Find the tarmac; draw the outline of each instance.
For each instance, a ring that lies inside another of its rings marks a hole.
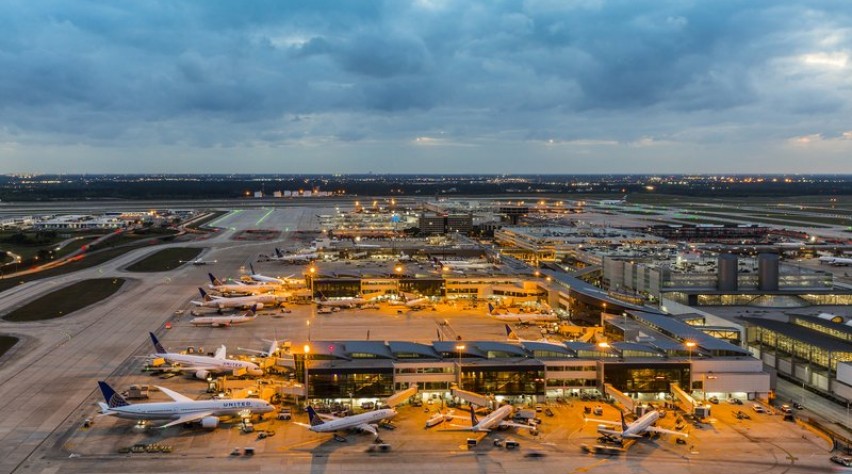
[[[384,340],[434,341],[437,324],[445,320],[466,339],[504,340],[503,324],[488,318],[482,308],[443,304],[435,311],[401,311],[386,307],[375,310],[349,310],[319,315],[313,305],[290,305],[292,312],[276,319],[263,314],[255,323],[227,329],[191,327],[176,311],[190,309],[198,287],[207,284],[207,271],[233,277],[274,246],[299,247],[292,232],[297,229],[316,230],[316,215],[330,210],[310,207],[291,207],[276,209],[247,209],[228,214],[215,223],[227,229],[203,240],[136,250],[98,267],[24,284],[0,294],[0,308],[14,307],[70,283],[86,278],[121,277],[129,280],[119,293],[104,301],[59,319],[29,323],[0,322],[0,332],[23,338],[0,362],[0,472],[43,473],[72,472],[268,472],[324,473],[377,472],[584,472],[721,472],[735,470],[739,474],[766,472],[818,472],[832,469],[826,440],[777,416],[750,413],[752,420],[737,420],[732,414],[735,409],[749,410],[749,406],[715,405],[710,422],[699,427],[688,425],[688,444],[677,444],[671,436],[639,441],[623,455],[597,456],[584,453],[580,445],[596,443],[596,423],[584,421],[583,401],[552,405],[555,417],[544,417],[539,436],[511,431],[476,435],[482,440],[472,449],[465,444],[470,434],[424,427],[424,422],[439,406],[401,407],[392,430],[381,430],[381,438],[392,447],[389,452],[368,452],[372,441],[369,435],[351,434],[346,442],[335,442],[330,435],[313,433],[291,421],[269,420],[257,423],[255,428],[275,430],[275,435],[262,440],[225,422],[216,431],[179,427],[141,430],[129,421],[97,416],[97,380],[107,380],[120,389],[139,383],[163,385],[193,397],[205,397],[206,382],[188,378],[156,379],[139,372],[150,349],[147,331],[158,332],[167,347],[227,345],[232,354],[239,347],[262,348],[262,337],[297,341],[361,339]],[[206,248],[199,258],[218,260],[214,266],[185,265],[170,272],[144,274],[123,271],[127,265],[167,246],[197,246]],[[286,230],[278,241],[232,241],[234,233],[251,227]],[[119,449],[139,443],[170,445],[172,453],[119,454]],[[304,271],[304,266],[287,266],[271,262],[254,265],[262,274],[283,275]],[[518,439],[521,449],[510,450],[492,445],[494,438]],[[231,456],[233,448],[255,447],[255,456]],[[604,419],[619,419],[614,408],[605,406]],[[669,427],[675,423],[673,413],[660,424]],[[307,422],[305,415],[296,414],[294,422]],[[91,427],[82,427],[86,418],[95,420]],[[155,391],[151,401],[165,399]],[[520,337],[535,337],[533,329]],[[172,329],[164,330],[165,322],[172,321]]]

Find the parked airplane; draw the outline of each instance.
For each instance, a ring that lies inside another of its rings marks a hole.
[[[366,299],[359,297],[347,297],[330,300],[326,299],[315,300],[316,304],[321,307],[353,308],[359,305],[367,303]]]
[[[223,293],[259,294],[266,293],[279,289],[280,284],[267,283],[249,284],[237,281],[233,283],[227,283],[222,281],[215,277],[212,273],[208,273],[211,284],[207,286],[211,289]]]
[[[412,298],[412,297],[405,293],[400,293],[401,298],[396,300],[392,302],[392,305],[403,305],[408,308],[413,309],[421,309],[426,308],[432,306],[432,301],[427,297]]]
[[[827,257],[819,257],[820,264],[825,263],[835,266],[845,266],[852,265],[852,258],[831,257]]]
[[[263,350],[259,350],[243,348],[238,347],[238,351],[239,350],[256,354],[262,357],[269,357],[278,354],[280,341],[276,340],[277,339],[272,340],[262,339],[262,341],[269,343],[268,349]]]
[[[215,308],[221,311],[226,308],[248,308],[256,305],[258,310],[270,305],[278,303],[279,299],[276,295],[270,294],[251,295],[236,297],[231,297],[213,296],[206,293],[202,288],[198,288],[203,301],[192,301],[192,304],[201,307]]]
[[[598,427],[597,431],[604,435],[613,436],[617,436],[623,444],[625,438],[640,438],[646,433],[652,433],[669,434],[688,438],[688,434],[675,431],[662,429],[654,426],[661,414],[655,410],[651,410],[633,422],[628,424],[625,421],[623,413],[621,415],[621,423],[605,420],[597,420],[589,419],[585,420],[601,423]],[[621,430],[607,429],[604,425],[620,426]]]
[[[195,377],[199,379],[206,379],[210,374],[219,373],[231,373],[237,370],[245,369],[248,374],[254,376],[263,375],[263,371],[253,362],[227,359],[226,347],[223,345],[218,348],[213,357],[206,356],[175,353],[167,352],[154,334],[149,332],[150,337],[156,352],[149,357],[153,359],[162,359],[173,365],[179,365],[180,370],[195,371]]]
[[[213,264],[217,263],[217,260],[203,260],[199,258],[200,259],[188,260],[190,261],[183,260],[179,260],[179,263],[190,263],[193,265],[202,265]]]
[[[523,339],[507,324],[504,325],[507,335],[507,341],[528,342],[551,342],[546,337],[536,340]]]
[[[290,254],[284,254],[280,249],[276,248],[275,251],[277,255],[270,257],[270,260],[286,263],[309,263],[319,258],[319,254],[315,250],[317,249],[310,249],[306,252],[302,252]]]
[[[250,272],[249,277],[254,281],[264,283],[270,283],[278,285],[285,285],[289,284],[291,279],[296,274],[291,274],[285,277],[281,278],[265,276],[260,274],[256,273],[253,267],[253,264],[250,263]]]
[[[387,419],[392,418],[397,415],[397,411],[391,408],[380,409],[356,415],[344,417],[336,417],[329,415],[318,415],[312,407],[308,405],[307,409],[309,418],[309,425],[297,423],[308,428],[312,431],[320,433],[341,431],[354,429],[373,434],[378,441],[378,431],[377,423]]]
[[[256,317],[257,305],[255,305],[245,313],[240,315],[220,316],[202,316],[193,318],[189,323],[196,326],[227,327],[234,325],[246,323],[254,321]]]
[[[560,320],[556,314],[526,313],[522,314],[518,313],[495,313],[495,308],[489,302],[488,306],[489,310],[489,314],[498,320],[508,322],[523,322],[527,323],[548,322],[556,322]]]
[[[265,400],[255,399],[220,399],[194,400],[181,394],[164,387],[156,387],[162,392],[171,398],[173,402],[161,402],[137,404],[130,405],[126,400],[104,381],[99,381],[98,384],[106,402],[99,402],[101,414],[136,420],[173,420],[159,427],[163,428],[193,422],[199,422],[202,427],[210,429],[216,428],[220,421],[220,417],[229,417],[272,412],[275,408]]]
[[[506,420],[511,417],[514,411],[514,407],[510,405],[505,405],[498,408],[489,414],[481,420],[478,420],[475,414],[475,405],[470,405],[470,416],[471,426],[444,430],[442,431],[459,431],[488,432],[498,428],[518,428],[530,430],[532,432],[537,432],[537,426],[509,421]],[[444,415],[447,417],[461,419],[466,419],[466,417],[451,415]]]

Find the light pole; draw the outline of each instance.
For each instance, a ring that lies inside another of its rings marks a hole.
[[[458,386],[460,390],[462,387],[462,380],[461,361],[461,357],[462,351],[465,349],[465,345],[461,344],[455,346],[458,352]]]
[[[310,324],[310,320],[306,320],[307,334],[307,341],[309,342],[311,341]],[[307,347],[306,345],[305,347]]]
[[[311,295],[311,300],[315,300],[315,290],[314,279],[316,272],[316,268],[312,263],[310,267],[309,266],[309,270],[311,285],[310,283]]]
[[[607,304],[606,302],[603,302],[603,310],[601,311],[600,322],[600,326],[603,331],[604,325],[604,316],[606,312]]]
[[[604,341],[597,343],[597,347],[600,352],[600,387],[603,387],[605,382],[604,363],[604,352],[610,348],[609,342]]]
[[[303,348],[304,350],[304,383],[305,391],[304,389],[305,399],[305,407],[309,406],[309,393],[308,370],[308,363],[310,351],[310,346],[306,343]]]

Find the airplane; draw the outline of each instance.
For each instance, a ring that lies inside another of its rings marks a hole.
[[[397,415],[397,411],[392,408],[380,409],[356,415],[341,417],[336,417],[329,415],[320,415],[316,413],[312,406],[307,407],[309,419],[309,424],[296,423],[306,427],[312,431],[317,433],[334,432],[345,430],[354,429],[373,434],[379,442],[379,436],[377,427],[377,423],[383,420],[391,418]]]
[[[270,357],[278,353],[280,349],[279,346],[280,342],[276,339],[270,340],[262,339],[262,341],[269,343],[269,347],[265,350],[257,350],[238,347],[238,350],[244,351],[256,354],[262,357]]]
[[[207,273],[211,283],[207,286],[211,289],[221,293],[231,293],[254,294],[266,293],[277,290],[280,286],[279,284],[265,283],[249,284],[242,282],[226,283],[215,277],[212,273]]]
[[[220,421],[220,417],[228,417],[267,413],[276,410],[268,401],[257,399],[219,399],[195,400],[164,387],[156,387],[162,392],[171,398],[173,402],[160,402],[136,404],[131,405],[126,400],[104,381],[97,381],[106,402],[97,403],[101,409],[101,415],[115,416],[121,418],[139,420],[172,420],[158,428],[167,428],[171,426],[198,421],[202,427],[210,429],[216,428]]]
[[[528,342],[551,342],[546,337],[536,340],[523,339],[507,324],[504,325],[507,335],[507,341]]]
[[[232,297],[212,296],[206,293],[202,288],[198,288],[202,297],[202,301],[192,301],[191,303],[197,306],[202,307],[215,308],[220,311],[226,308],[248,308],[256,305],[258,310],[263,309],[265,306],[277,304],[279,300],[278,296],[271,294],[250,295],[237,297]]]
[[[259,376],[263,375],[263,371],[255,364],[251,362],[245,361],[226,359],[226,347],[223,345],[218,348],[213,357],[197,355],[193,355],[167,352],[154,334],[149,332],[149,335],[156,352],[148,357],[152,359],[162,359],[171,364],[179,364],[181,370],[191,371],[195,370],[195,377],[199,379],[207,379],[208,375],[215,373],[230,373],[236,370],[245,369],[248,374],[254,376]]]
[[[295,276],[295,274],[291,274],[285,277],[281,278],[272,277],[266,276],[256,273],[253,267],[253,264],[250,263],[250,272],[249,277],[254,281],[262,283],[270,283],[278,285],[286,285],[290,283],[291,278]]]
[[[193,318],[189,323],[195,326],[227,327],[229,327],[233,325],[246,323],[254,321],[256,317],[257,305],[255,305],[245,313],[241,315],[219,316],[202,316]]]
[[[184,263],[190,263],[193,265],[202,265],[213,264],[217,263],[217,260],[203,260],[199,258],[200,259],[188,260],[179,260],[179,263],[183,264]]]
[[[488,261],[482,260],[441,260],[434,258],[433,260],[435,264],[441,267],[442,271],[460,270],[489,269],[493,269],[494,265]]]
[[[505,405],[498,408],[486,416],[481,420],[476,419],[474,405],[470,405],[470,415],[471,427],[459,427],[452,429],[446,429],[441,431],[461,431],[484,432],[489,432],[494,429],[515,428],[527,429],[534,433],[538,431],[536,425],[532,425],[507,421],[512,415],[515,408],[511,405]],[[463,419],[467,419],[464,417],[448,414],[444,417]]]
[[[409,297],[405,292],[400,294],[402,302],[398,300],[393,303],[393,305],[403,305],[411,309],[421,309],[432,306],[432,301],[427,297],[413,298]]]
[[[852,258],[830,257],[819,257],[820,264],[827,263],[833,266],[845,266],[852,265]]]
[[[343,298],[331,300],[325,299],[315,300],[316,304],[321,307],[353,308],[359,305],[367,303],[366,299],[359,297],[347,297]]]
[[[279,248],[275,248],[276,255],[269,258],[270,260],[288,263],[309,263],[319,258],[319,254],[317,253],[315,248],[310,249],[306,252],[303,252],[291,254],[284,254]]]
[[[601,434],[609,436],[617,436],[622,444],[626,438],[640,438],[646,433],[652,433],[669,434],[688,438],[688,434],[670,430],[667,430],[653,426],[660,417],[660,413],[655,410],[651,410],[633,422],[628,424],[625,421],[623,412],[621,415],[621,423],[617,422],[605,420],[586,419],[586,421],[591,421],[601,423],[598,427],[597,431]],[[606,429],[604,425],[620,426],[621,430]]]
[[[554,314],[528,313],[530,314],[508,313],[496,314],[493,305],[489,303],[488,306],[490,315],[492,315],[495,319],[506,322],[523,322],[527,323],[540,322],[555,322],[559,321],[558,315]]]

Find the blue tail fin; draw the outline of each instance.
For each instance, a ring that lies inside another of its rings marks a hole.
[[[518,339],[518,337],[507,323],[505,326],[506,333],[507,335],[507,339]]]
[[[475,415],[475,407],[472,403],[470,406],[471,422],[472,426],[476,426],[479,423]]]
[[[128,406],[129,404],[126,400],[104,381],[98,381],[98,384],[101,391],[107,404],[108,408],[113,408],[117,407]]]
[[[166,351],[157,338],[152,332],[149,332],[150,337],[154,347],[157,354],[162,354],[166,353]]]
[[[209,296],[208,295],[202,288],[198,288],[200,293],[203,300],[207,301],[209,300]]]
[[[489,313],[493,313],[494,309],[493,305],[490,303],[488,304],[489,312]]]
[[[212,273],[208,273],[208,276],[211,282],[214,286],[222,284],[221,283]]]
[[[275,248],[276,255],[277,255],[280,259],[283,255],[282,251],[278,248]]]
[[[312,426],[317,426],[323,424],[324,422],[314,410],[311,406],[308,406],[307,408],[309,419],[309,424]]]
[[[628,426],[625,420],[623,411],[620,413],[621,417],[621,421],[622,431],[626,431],[628,428]]]

